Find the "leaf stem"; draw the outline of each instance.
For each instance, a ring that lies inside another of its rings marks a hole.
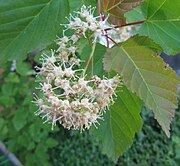
[[[92,48],[92,50],[90,55],[85,65],[84,71],[83,72],[83,76],[85,76],[85,74],[89,65],[90,62],[94,54],[94,53],[96,46],[96,41],[94,41]]]
[[[111,30],[115,28],[123,27],[133,25],[141,24],[145,22],[147,20],[141,20],[143,21],[134,22],[126,24],[118,25],[115,26],[111,28],[106,28],[105,31]]]
[[[116,46],[121,47],[120,44],[119,44],[114,40],[110,37],[108,35],[108,39],[110,39]]]
[[[91,74],[93,77],[94,67],[94,57],[92,57],[91,64]]]

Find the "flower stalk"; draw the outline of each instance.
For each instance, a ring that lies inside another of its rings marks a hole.
[[[94,41],[94,43],[92,47],[92,50],[90,56],[89,56],[87,61],[85,65],[84,71],[83,72],[83,76],[85,76],[85,74],[89,65],[90,62],[94,54],[94,53],[96,46],[96,41]]]

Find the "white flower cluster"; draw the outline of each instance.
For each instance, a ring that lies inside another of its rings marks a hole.
[[[72,34],[72,39],[75,43],[82,35],[85,37],[86,37],[86,33],[88,30],[92,32],[94,32],[93,33],[95,40],[102,37],[102,35],[105,35],[105,29],[110,27],[107,23],[107,19],[103,20],[102,21],[101,16],[94,17],[93,15],[95,10],[95,8],[90,6],[88,7],[87,8],[84,4],[81,8],[81,11],[77,12],[75,12],[76,14],[76,16],[73,16],[71,13],[69,18],[67,18],[69,22],[69,24],[65,25],[66,29],[65,31],[69,29],[72,29],[76,31],[76,32],[73,36]]]
[[[69,129],[80,130],[89,129],[92,124],[96,125],[98,119],[102,119],[102,115],[108,107],[109,105],[113,103],[113,95],[115,95],[115,91],[120,82],[118,76],[108,79],[105,77],[102,79],[96,75],[87,80],[83,70],[84,69],[79,69],[79,67],[81,60],[77,58],[76,53],[77,46],[76,43],[81,36],[85,35],[85,31],[88,29],[93,31],[96,39],[98,29],[103,30],[99,22],[93,16],[94,8],[92,8],[83,6],[80,12],[77,12],[77,14],[86,19],[86,24],[80,18],[71,16],[70,23],[65,27],[67,27],[76,31],[71,37],[63,36],[62,38],[58,38],[56,42],[59,47],[56,51],[51,51],[51,56],[45,55],[47,54],[42,55],[42,67],[36,67],[39,71],[38,76],[42,79],[39,89],[43,92],[43,97],[39,98],[37,95],[34,102],[40,107],[36,112],[36,115],[39,115],[46,119],[45,122],[49,122],[52,123],[52,128],[58,122],[65,128]]]

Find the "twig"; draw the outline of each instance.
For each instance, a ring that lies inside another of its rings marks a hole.
[[[110,39],[116,46],[121,47],[120,44],[119,44],[114,40],[110,37],[108,35],[108,39]]]
[[[145,22],[145,20],[141,20],[143,21],[129,23],[128,24],[124,24],[115,26],[112,28],[107,28],[105,29],[106,31],[111,30],[115,28],[118,28],[126,26],[134,25],[141,24]]]
[[[16,157],[13,153],[9,152],[5,145],[4,146],[3,142],[0,141],[0,151],[11,161],[14,166],[23,166],[21,163]]]

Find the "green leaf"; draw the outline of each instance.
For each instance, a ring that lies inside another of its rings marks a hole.
[[[31,73],[31,68],[32,68],[30,64],[25,62],[20,61],[16,63],[16,69],[17,73],[23,76],[25,76]]]
[[[126,13],[125,12],[126,21],[129,23],[140,21],[145,20],[145,18],[143,14],[143,12],[141,6],[139,6],[130,11]]]
[[[10,84],[8,81],[7,83],[2,85],[2,96],[0,97],[4,97],[8,96],[10,99],[10,96],[15,96],[18,90],[18,87],[17,89],[16,84],[10,82]]]
[[[123,80],[128,89],[137,94],[144,101],[147,106],[153,110],[155,117],[167,135],[170,136],[169,129],[170,131],[170,125],[173,115],[174,117],[174,112],[177,107],[177,86],[179,81],[174,71],[164,63],[161,57],[157,55],[155,51],[149,48],[149,46],[153,46],[151,40],[146,37],[135,36],[123,44],[121,48],[117,46],[107,52],[104,59],[104,66],[106,71],[114,70],[119,73],[123,76]]]
[[[109,14],[109,18],[108,21],[113,24],[118,25],[125,24],[126,22],[126,20],[124,16],[125,13],[131,10],[142,3],[145,0],[130,0],[132,1],[126,0],[101,0],[102,6],[104,11]]]
[[[32,51],[36,48],[43,49],[53,41],[60,30],[61,29],[60,25],[64,20],[69,10],[68,0],[43,0],[39,1],[35,0],[26,0],[25,2],[21,0],[1,0],[0,3],[0,50],[1,48],[0,56],[3,60],[12,59],[25,59],[26,54]]]
[[[11,83],[19,83],[20,81],[18,75],[16,73],[12,73],[12,72],[7,75],[9,76],[6,76],[5,81]]]
[[[179,10],[180,6],[179,0],[174,0],[173,2],[170,0],[147,0],[142,4],[141,8],[142,9],[138,8],[132,11],[127,14],[128,20],[138,21],[144,19],[142,20],[147,20],[143,23],[139,32],[139,34],[143,35],[148,36],[161,46],[166,54],[171,55],[172,53],[172,55],[176,54],[180,52],[180,37],[179,39],[180,33],[180,14]]]
[[[74,11],[78,11],[81,7],[83,5],[90,6],[88,5],[95,6],[96,6],[97,2],[96,4],[96,0],[69,0],[70,12],[73,13]]]
[[[9,96],[3,96],[5,95],[1,96],[0,97],[0,105],[1,103],[4,107],[8,107],[13,105],[14,103],[15,105],[15,99],[14,98]]]
[[[48,156],[46,152],[47,152],[47,150],[43,143],[40,144],[40,142],[37,146],[36,151],[35,149],[35,153],[37,158],[40,162],[41,163],[45,164],[44,163],[44,160],[45,162],[48,158]]]
[[[28,111],[23,109],[19,109],[21,110],[17,110],[14,114],[15,114],[12,120],[14,126],[17,131],[21,130],[26,124],[27,123],[26,120],[28,115]]]
[[[108,156],[116,162],[119,156],[123,154],[123,153],[132,143],[133,138],[136,132],[140,132],[142,125],[142,120],[140,114],[141,106],[141,102],[137,96],[130,92],[129,92],[125,86],[121,87],[123,88],[118,89],[119,91],[117,94],[117,98],[114,105],[111,106],[109,111],[106,112],[104,121],[101,121],[101,123],[97,130],[94,128],[91,130],[93,135],[100,141],[102,142],[103,149],[103,153],[107,154]]]
[[[52,138],[48,138],[46,141],[46,147],[50,148],[54,147],[58,145],[58,141],[56,141],[56,140]]]

